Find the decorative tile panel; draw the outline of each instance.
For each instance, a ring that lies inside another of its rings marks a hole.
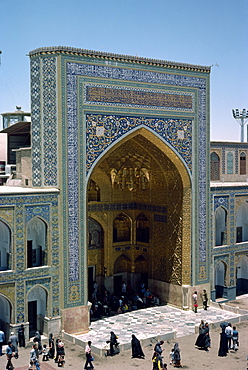
[[[142,126],[147,127],[157,133],[167,142],[176,149],[178,154],[182,157],[189,169],[192,169],[192,120],[178,119],[167,118],[167,119],[160,118],[121,116],[111,115],[96,115],[90,114],[86,116],[86,132],[87,170],[88,172],[101,153],[105,151],[108,147],[111,144],[134,128]],[[178,130],[183,131],[183,140],[178,135]]]
[[[206,124],[207,92],[206,78],[193,75],[168,74],[154,71],[113,67],[111,66],[95,65],[72,62],[66,62],[66,69],[67,92],[66,101],[67,99],[68,148],[67,152],[68,158],[68,199],[69,215],[68,222],[69,238],[68,242],[69,248],[69,281],[75,281],[79,278],[78,271],[78,253],[79,249],[78,240],[78,225],[79,221],[78,216],[79,209],[78,204],[78,175],[77,171],[78,165],[78,148],[74,144],[78,139],[78,115],[77,76],[84,76],[112,80],[139,82],[154,84],[164,85],[193,88],[198,89],[198,115],[197,120],[199,124],[198,130],[199,134],[197,139],[198,145],[198,179],[199,235],[199,249],[197,252],[200,262],[206,262],[206,242],[207,238],[206,231],[206,197],[208,186],[206,182],[206,157],[207,151],[206,142],[207,128]],[[119,118],[123,118],[122,128],[115,126],[115,132],[119,132],[119,136],[123,135],[122,130],[130,133],[133,128],[130,123],[131,119],[136,120],[135,126],[145,124],[137,122],[143,117],[122,117],[103,115],[99,115],[100,120],[95,121],[95,129],[92,125],[92,130],[94,130],[94,138],[88,144],[85,154],[88,164],[93,162],[97,156],[97,151],[104,153],[108,149],[110,144],[115,140],[115,136],[107,137],[108,130],[111,129],[111,118],[114,124],[118,123]],[[163,136],[165,126],[165,122],[160,116],[161,125],[155,126],[154,130],[165,142],[169,139]],[[91,124],[95,115],[86,115],[87,125],[91,116]],[[177,138],[182,137],[183,128],[176,133]],[[178,140],[174,140],[173,145],[178,153],[178,148],[175,144]],[[156,124],[155,119],[151,120],[151,124]],[[105,119],[104,125],[99,122]],[[181,143],[183,146],[183,139]]]
[[[57,186],[57,145],[57,88],[56,79],[57,75],[56,66],[56,58],[52,57],[45,57],[41,58],[31,58],[31,101],[32,123],[32,172],[33,176],[32,180],[33,186]]]
[[[172,91],[158,90],[138,89],[104,85],[100,85],[86,84],[84,91],[84,103],[87,104],[112,105],[142,107],[151,107],[157,109],[164,108],[174,110],[194,111],[194,94],[190,93],[185,93]]]
[[[13,302],[16,302],[16,316],[15,323],[21,323],[27,321],[25,314],[25,308],[27,304],[25,296],[26,293],[25,288],[27,280],[27,286],[30,287],[38,283],[45,286],[52,298],[50,310],[54,316],[59,315],[59,252],[58,208],[58,194],[42,194],[32,195],[21,194],[15,195],[4,195],[0,196],[0,219],[4,221],[6,215],[13,214],[13,224],[15,225],[15,236],[12,235],[14,242],[13,246],[14,254],[12,273],[1,271],[1,277],[12,289],[9,293],[0,283],[0,292]],[[50,230],[48,237],[48,243],[50,244],[51,256],[51,267],[31,268],[26,270],[26,228],[27,224],[32,218],[40,215],[48,223]],[[52,279],[52,288],[49,289],[48,280]],[[13,299],[13,288],[15,291],[15,299]],[[8,216],[10,222],[12,216]]]
[[[57,87],[56,74],[56,58],[42,58],[43,94],[43,117],[43,148],[44,184],[46,186],[57,186],[57,170],[58,172],[57,163],[57,110],[56,91]]]
[[[41,159],[42,151],[42,138],[41,133],[42,135],[41,127],[40,122],[41,124],[41,102],[40,79],[40,66],[41,62],[40,58],[32,58],[31,63],[31,103],[32,123],[31,127],[32,149],[32,182],[33,186],[42,186],[42,157]]]
[[[32,218],[36,216],[40,216],[49,223],[50,219],[50,206],[48,205],[39,205],[35,206],[27,206],[26,209],[26,223],[28,223]]]
[[[229,196],[218,196],[220,197],[215,196],[214,199],[214,211],[216,211],[216,210],[219,206],[223,206],[227,211],[229,208]]]

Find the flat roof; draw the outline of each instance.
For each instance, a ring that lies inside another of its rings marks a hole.
[[[37,194],[41,193],[45,193],[54,192],[59,193],[59,189],[55,188],[33,188],[14,186],[9,186],[4,185],[0,186],[0,195],[19,194],[32,194],[37,193]]]
[[[154,65],[163,67],[183,69],[209,73],[211,70],[211,66],[205,66],[183,63],[169,61],[156,59],[147,58],[143,57],[126,55],[104,52],[96,51],[85,49],[71,47],[61,46],[53,46],[49,47],[41,47],[29,52],[28,56],[31,57],[39,55],[52,54],[61,54],[74,55],[88,57],[107,59],[115,61],[132,62],[142,64]]]
[[[212,188],[223,187],[248,187],[248,182],[215,182],[211,181],[210,183],[210,187]]]

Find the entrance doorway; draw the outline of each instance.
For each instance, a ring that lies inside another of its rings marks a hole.
[[[92,301],[92,297],[94,290],[95,271],[95,267],[93,266],[88,266],[88,300],[91,301]]]
[[[37,331],[37,301],[30,301],[32,302],[28,302],[28,312],[29,330],[29,337],[31,337],[35,336],[35,332]]]

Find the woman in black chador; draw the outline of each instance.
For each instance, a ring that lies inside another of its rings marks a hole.
[[[111,331],[110,334],[110,356],[113,356],[115,353],[115,348],[116,348],[118,344],[117,339],[117,337],[113,331]]]
[[[204,320],[201,320],[201,323],[199,327],[199,334],[197,339],[195,343],[195,345],[199,347],[200,348],[204,349],[207,351],[210,346],[211,342],[209,331],[209,328],[208,323],[205,323],[204,325]]]
[[[52,359],[54,359],[55,351],[54,338],[52,333],[50,333],[49,338],[49,357]]]
[[[132,358],[143,358],[143,360],[145,356],[142,350],[140,342],[134,334],[133,333],[131,342],[132,354]]]
[[[220,334],[220,343],[219,347],[218,356],[223,357],[227,356],[228,350],[228,344],[227,337],[225,331],[225,329],[228,325],[228,323],[224,322],[220,324],[222,331]]]

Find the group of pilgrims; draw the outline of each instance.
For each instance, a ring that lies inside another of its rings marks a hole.
[[[204,320],[201,320],[199,327],[199,334],[196,340],[195,345],[196,346],[199,348],[206,350],[204,351],[209,351],[209,349],[211,346],[211,340],[209,330],[209,326],[207,322],[204,322]]]
[[[163,353],[164,349],[162,347],[165,341],[161,340],[155,344],[154,351],[153,350],[152,360],[153,370],[167,370],[167,364],[163,362]],[[134,334],[132,334],[131,345],[132,359],[137,358],[141,359],[145,359],[145,355],[142,349],[140,341]],[[182,367],[181,360],[181,355],[178,343],[175,343],[169,355],[170,361],[170,365],[177,367]],[[112,330],[110,333],[110,339],[105,343],[108,343],[110,347],[105,354],[107,357],[108,355],[112,356],[120,352],[118,347],[119,343],[117,341],[118,337]],[[89,357],[89,352],[91,352],[91,342],[88,342],[88,345],[86,349],[86,359],[85,368],[86,370],[88,365],[93,369],[92,363],[90,363],[88,359],[91,355]]]
[[[162,353],[163,355],[163,350],[161,347],[164,343],[164,341],[160,341],[155,345],[154,350],[154,352],[152,358],[153,366],[153,370],[163,370],[161,369],[167,370],[167,364],[163,362],[163,358]],[[169,355],[170,359],[170,365],[177,368],[182,367],[181,360],[181,356],[180,349],[178,343],[175,343]]]
[[[220,340],[218,354],[219,357],[226,357],[230,349],[237,351],[239,344],[238,332],[234,325],[233,329],[231,323],[222,322],[220,325],[222,331],[220,334]],[[195,345],[200,349],[202,349],[208,352],[211,347],[211,341],[208,323],[201,320],[199,327],[199,334],[196,340]]]

